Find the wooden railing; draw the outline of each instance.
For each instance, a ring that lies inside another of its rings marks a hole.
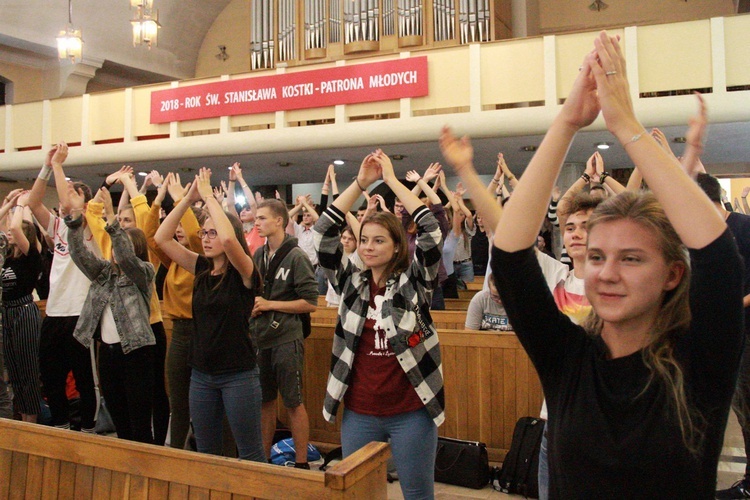
[[[85,499],[126,498],[151,499],[260,499],[297,498],[312,499],[387,498],[386,464],[391,452],[385,443],[370,443],[323,473],[250,462],[127,441],[119,439],[74,432],[9,420],[0,419],[0,498],[36,498]]]
[[[431,311],[440,338],[446,399],[446,420],[439,430],[441,436],[486,442],[491,460],[502,461],[510,445],[515,422],[522,416],[534,416],[539,414],[543,395],[540,382],[533,366],[514,333],[464,330],[465,310]],[[309,415],[311,440],[328,447],[340,445],[340,423],[330,424],[323,419],[322,408],[330,365],[333,334],[337,317],[337,309],[320,307],[312,316],[312,335],[305,340],[305,371],[303,377],[303,396]],[[288,424],[286,412],[279,400],[279,419]],[[165,317],[164,324],[167,336],[171,338],[171,321]]]

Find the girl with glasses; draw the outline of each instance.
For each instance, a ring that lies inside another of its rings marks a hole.
[[[155,234],[156,242],[173,261],[195,275],[192,304],[194,331],[189,361],[192,370],[190,386],[190,415],[193,423],[198,451],[218,455],[222,454],[222,417],[225,412],[237,444],[239,458],[262,462],[266,460],[261,437],[261,395],[258,369],[255,357],[255,349],[248,334],[250,316],[254,304],[256,291],[260,285],[257,271],[246,244],[241,223],[237,217],[226,213],[214,197],[210,183],[211,171],[203,168],[195,179],[188,192],[163,222]],[[203,199],[208,215],[200,232],[204,255],[194,252],[172,239],[180,220],[192,204]]]

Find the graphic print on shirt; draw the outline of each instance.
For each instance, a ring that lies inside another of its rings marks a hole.
[[[390,349],[386,335],[382,322],[382,308],[384,301],[384,295],[376,295],[370,303],[367,313],[366,320],[372,321],[375,334],[374,341],[374,349],[365,354],[369,356],[390,357],[396,354]]]
[[[480,330],[507,331],[511,331],[512,327],[507,316],[508,315],[500,315],[488,313],[484,313],[481,321],[481,325]]]

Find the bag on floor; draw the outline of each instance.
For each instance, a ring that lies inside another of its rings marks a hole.
[[[540,447],[546,421],[540,418],[528,417],[522,417],[516,422],[510,449],[506,456],[499,474],[493,481],[493,489],[506,493],[523,495],[528,498],[538,498],[538,475]]]
[[[95,418],[96,418],[94,431],[98,434],[107,434],[115,432],[116,429],[111,416],[106,405],[104,397],[100,397],[99,402],[99,406]]]
[[[343,460],[343,452],[342,447],[339,446],[331,450],[327,453],[325,455],[323,464],[319,466],[319,470],[324,471],[329,467],[330,463],[334,460]]]
[[[435,467],[435,481],[476,489],[484,488],[489,482],[489,467],[487,451],[484,443],[440,437],[438,439]]]
[[[280,441],[272,446],[270,459],[272,463],[279,465],[294,464],[296,458],[294,443],[292,438],[288,438]],[[321,459],[321,454],[314,445],[308,444],[307,462],[313,462]]]

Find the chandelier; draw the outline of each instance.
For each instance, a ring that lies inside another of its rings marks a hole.
[[[136,9],[135,16],[131,21],[133,33],[133,46],[145,45],[150,49],[152,45],[158,45],[158,30],[161,26],[158,21],[158,10],[153,10],[153,0],[130,0],[131,6]]]
[[[60,59],[68,59],[75,64],[76,60],[81,60],[82,54],[82,47],[83,43],[81,35],[81,30],[74,28],[72,24],[72,0],[68,0],[68,24],[65,30],[61,31],[57,37],[58,54]]]

